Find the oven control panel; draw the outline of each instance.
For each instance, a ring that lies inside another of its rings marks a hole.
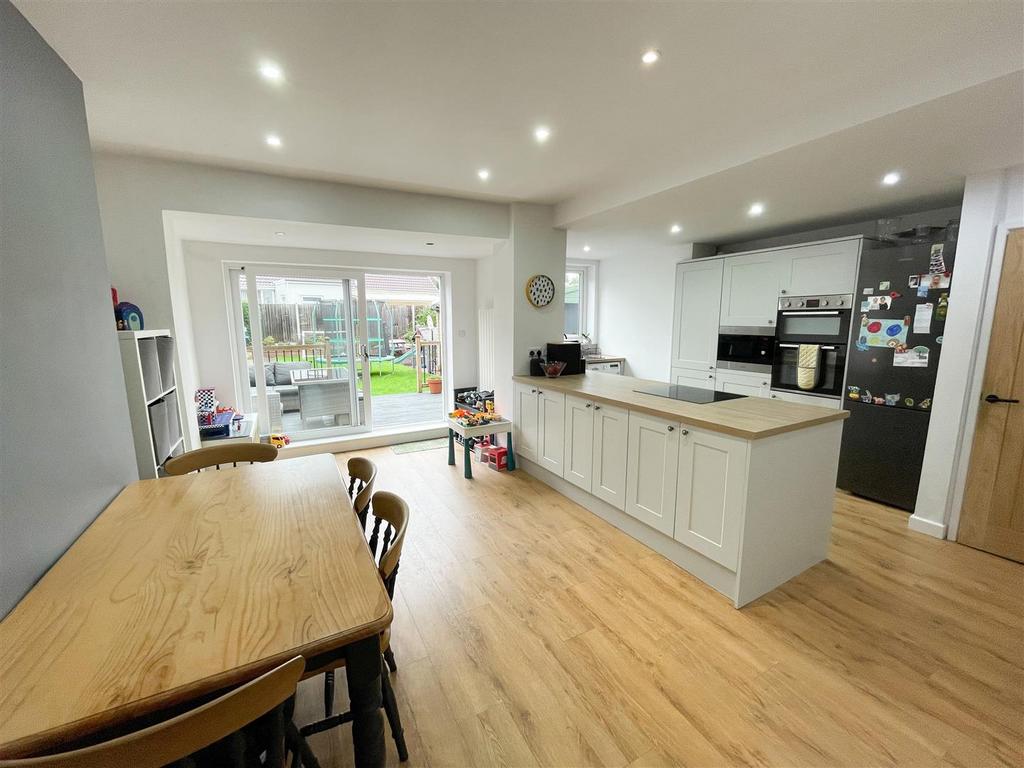
[[[850,309],[853,304],[853,294],[841,294],[839,295],[807,296],[797,297],[783,297],[779,299],[778,310],[845,309]]]

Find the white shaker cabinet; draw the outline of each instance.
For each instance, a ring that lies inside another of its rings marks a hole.
[[[720,258],[685,262],[678,264],[676,270],[674,315],[673,319],[672,368],[713,374],[716,365],[723,269],[723,262]]]
[[[591,401],[570,395],[565,396],[564,434],[564,442],[563,459],[564,463],[563,478],[588,492],[592,492],[592,483],[595,447],[595,404]]]
[[[860,238],[833,242],[797,247],[778,252],[779,256],[788,258],[790,274],[788,286],[784,286],[788,296],[805,296],[852,293],[855,289],[861,242]]]
[[[776,252],[762,252],[730,257],[722,260],[724,267],[721,300],[720,325],[725,326],[775,326],[779,295],[788,286],[790,279],[790,260]]]
[[[680,433],[679,444],[674,539],[733,571],[737,569],[740,537],[746,502],[748,441],[703,430],[683,428]]]
[[[762,374],[745,371],[738,371],[721,369],[716,372],[715,389],[718,391],[754,397],[769,397],[771,389],[771,373]]]
[[[620,510],[624,510],[627,484],[628,428],[629,412],[624,408],[595,402],[593,410],[593,456],[591,488],[592,494]]]
[[[627,467],[625,512],[638,520],[671,537],[674,527],[676,480],[678,469],[679,427],[678,423],[632,411],[628,415]]]
[[[515,437],[514,450],[516,454],[533,461],[537,461],[538,430],[539,420],[539,401],[537,387],[520,383],[514,383],[514,407]]]
[[[541,466],[559,476],[563,476],[565,428],[564,422],[565,406],[565,396],[562,392],[546,390],[542,386],[538,388],[538,419],[536,460]]]

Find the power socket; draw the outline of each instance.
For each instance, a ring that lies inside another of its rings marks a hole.
[[[530,348],[529,351],[529,356],[532,360],[532,358],[539,358],[543,356],[543,352],[541,348]]]

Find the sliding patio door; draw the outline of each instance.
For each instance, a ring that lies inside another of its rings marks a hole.
[[[372,422],[372,402],[366,316],[366,301],[362,273],[249,264],[228,270],[233,296],[240,404],[248,400],[250,409],[258,412],[261,434],[281,433],[296,441],[323,438],[368,431]]]

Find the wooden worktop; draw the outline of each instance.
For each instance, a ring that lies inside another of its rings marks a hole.
[[[333,456],[321,455],[136,483],[127,486],[0,624],[0,759],[60,746],[70,739],[251,680],[296,655],[311,657],[379,633],[391,623],[392,610]]]
[[[554,378],[523,376],[513,376],[515,381],[548,390],[555,390],[598,402],[625,407],[629,409],[668,419],[675,419],[684,424],[747,439],[757,439],[785,433],[847,418],[847,411],[754,397],[746,397],[705,404],[698,404],[635,392],[648,386],[666,383],[614,374],[590,372],[584,374]]]

